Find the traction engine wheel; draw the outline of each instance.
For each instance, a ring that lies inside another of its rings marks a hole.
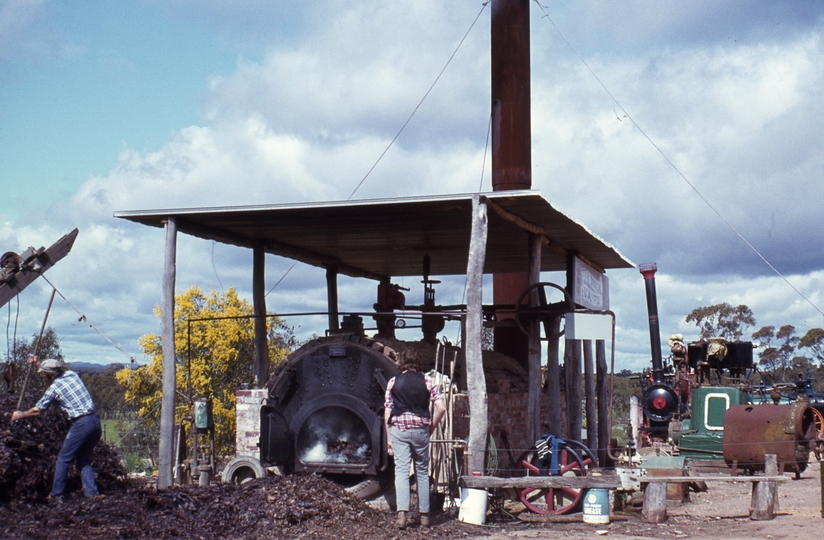
[[[519,498],[526,507],[539,514],[562,514],[572,511],[576,506],[583,496],[585,490],[568,488],[528,488],[517,489]],[[536,450],[531,450],[521,455],[517,463],[517,468],[523,472],[523,476],[551,476],[550,463],[551,457],[540,459]],[[585,476],[585,465],[576,452],[563,446],[559,448],[557,476]]]
[[[815,408],[812,408],[816,433],[816,438],[820,439],[824,439],[824,415],[820,411]]]

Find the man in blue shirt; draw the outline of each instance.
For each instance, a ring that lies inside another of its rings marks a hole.
[[[25,411],[14,411],[11,421],[38,416],[54,402],[69,416],[71,427],[57,458],[51,498],[60,500],[65,494],[69,465],[74,460],[80,473],[85,495],[91,497],[99,495],[91,463],[92,452],[102,433],[99,415],[95,413],[94,403],[88,391],[78,375],[58,360],[48,359],[40,363],[35,356],[29,355],[29,363],[37,367],[42,379],[48,386],[43,396],[34,407]]]

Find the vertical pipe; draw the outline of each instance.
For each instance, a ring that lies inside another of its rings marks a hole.
[[[176,247],[177,225],[174,217],[168,217],[165,224],[164,270],[162,284],[161,315],[162,373],[162,393],[158,461],[158,488],[163,489],[173,486],[173,463],[176,385],[175,317],[175,307]]]
[[[258,386],[266,384],[269,376],[268,371],[269,365],[265,292],[265,251],[262,242],[256,242],[253,251],[253,291],[254,331],[255,354],[253,372],[257,379]]]
[[[491,6],[491,88],[492,122],[492,181],[493,191],[531,188],[531,120],[530,101],[531,97],[529,0],[495,0]]]
[[[491,5],[491,46],[492,190],[497,191],[531,189],[530,47],[529,0],[495,0]],[[513,325],[496,327],[494,331],[495,350],[518,360],[524,367],[528,367],[528,338]],[[527,272],[496,274],[493,278],[493,302],[497,305],[514,305],[521,293],[528,285]],[[496,314],[499,320],[513,319],[513,311],[501,311]]]
[[[661,351],[660,333],[655,282],[655,274],[658,266],[654,263],[645,263],[640,265],[640,271],[643,276],[645,283],[647,304],[649,323],[652,360],[652,373],[653,381],[658,384],[664,384],[665,380],[663,372],[663,361]]]

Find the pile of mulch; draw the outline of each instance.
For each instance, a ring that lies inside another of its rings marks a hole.
[[[11,422],[11,414],[17,407],[19,395],[1,394],[0,399],[0,503],[23,500],[37,502],[45,500],[52,487],[55,461],[71,425],[65,413],[54,404],[38,417]],[[119,454],[114,448],[101,441],[94,449],[92,460],[100,492],[106,492],[123,488],[127,476]],[[69,493],[82,489],[79,473],[72,465],[66,486]],[[35,404],[41,393],[31,393],[25,395],[20,407],[26,411]]]
[[[417,516],[411,515],[412,526],[400,532],[394,526],[394,514],[372,508],[337,484],[318,476],[267,477],[238,485],[213,482],[209,487],[181,486],[158,490],[151,479],[127,478],[116,450],[101,441],[96,449],[92,462],[102,496],[90,499],[83,497],[78,473],[70,468],[69,494],[65,501],[53,501],[46,498],[51,486],[55,460],[69,427],[69,421],[54,406],[40,417],[11,423],[10,416],[17,404],[17,396],[2,395],[0,399],[0,536],[4,539],[103,539],[118,538],[147,539],[180,538],[229,539],[288,538],[348,539],[355,538],[450,538],[485,535],[483,528],[462,523],[443,513],[433,516],[431,528],[423,529],[417,526]],[[31,407],[37,396],[25,396],[23,408]]]
[[[160,490],[135,482],[130,488],[93,499],[76,496],[62,503],[32,504],[10,504],[0,508],[0,530],[4,539],[34,539],[185,538],[228,539],[293,538],[341,539],[364,538],[451,538],[483,535],[481,528],[464,524],[442,514],[433,517],[433,525],[425,530],[414,524],[402,532],[394,528],[394,515],[371,508],[336,484],[317,476],[291,476],[256,479],[240,485],[214,483],[208,487],[183,486]]]

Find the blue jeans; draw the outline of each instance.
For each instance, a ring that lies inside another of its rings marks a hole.
[[[63,445],[58,455],[57,459],[51,496],[56,497],[65,495],[69,464],[74,460],[81,477],[85,495],[89,497],[96,496],[98,492],[91,463],[91,457],[93,449],[101,437],[102,432],[99,415],[95,413],[77,419],[73,422]]]
[[[414,459],[415,472],[417,483],[418,506],[421,513],[429,513],[429,477],[428,473],[429,455],[429,426],[402,431],[393,426],[391,430],[391,437],[394,454],[396,502],[398,511],[409,511],[410,493],[409,474],[411,461]]]

